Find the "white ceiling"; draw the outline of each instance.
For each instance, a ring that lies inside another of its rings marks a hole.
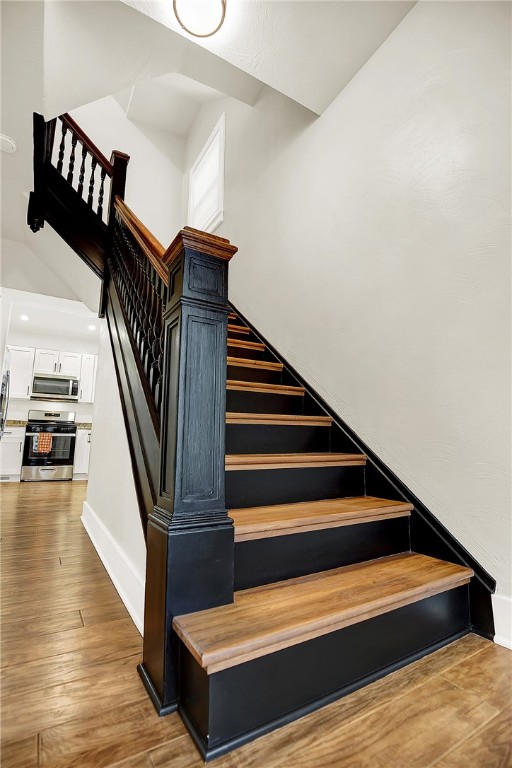
[[[31,302],[13,302],[11,309],[9,328],[9,334],[15,333],[24,334],[29,333],[38,336],[45,335],[67,337],[74,339],[83,339],[90,342],[99,343],[100,322],[95,314],[84,309],[80,312],[78,304],[75,312],[71,312],[67,309],[57,309],[52,307],[44,306]],[[28,317],[26,321],[22,320],[21,316]],[[94,330],[90,330],[88,326],[94,326]]]
[[[213,37],[202,39],[191,37],[184,32],[175,18],[171,0],[123,0],[126,4],[193,41],[243,71],[288,96],[317,114],[321,114],[379,47],[414,5],[416,1],[400,0],[228,0],[226,17],[223,27]],[[178,10],[196,2],[198,15],[206,4],[220,6],[219,0],[178,0]]]
[[[216,99],[224,97],[225,94],[182,75],[178,73],[171,73],[157,78],[146,80],[116,95],[116,99],[124,108],[129,119],[167,131],[181,138],[186,138],[203,104]]]

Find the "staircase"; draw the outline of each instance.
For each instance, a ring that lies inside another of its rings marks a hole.
[[[35,116],[34,189],[28,219],[34,232],[47,220],[103,280],[101,313],[107,316],[148,551],[143,662],[138,671],[160,715],[178,709],[204,759],[211,759],[381,677],[473,630],[489,638],[494,632],[490,597],[495,582],[451,535],[313,391],[227,300],[227,269],[236,248],[224,239],[186,228],[166,250],[158,243],[122,200],[128,157],[116,152],[110,165],[70,118],[63,115],[60,145],[54,142],[56,124]],[[100,191],[84,200],[84,175],[89,155],[102,170]],[[107,218],[103,209],[105,178],[112,179]],[[73,175],[76,147],[82,159],[77,179]],[[71,132],[71,149],[66,146],[66,132]],[[64,157],[72,168],[63,172]]]

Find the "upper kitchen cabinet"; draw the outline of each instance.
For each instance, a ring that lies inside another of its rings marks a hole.
[[[50,374],[55,373],[80,378],[80,372],[82,356],[80,353],[74,353],[42,349],[36,349],[35,353],[34,370],[35,373],[46,373]]]
[[[64,375],[80,378],[81,373],[82,355],[78,353],[59,352],[59,362],[57,372]]]
[[[32,380],[32,376],[34,364],[34,356],[35,352],[34,348],[13,346],[9,346],[10,360],[9,364],[10,378],[9,398],[29,399]]]
[[[35,351],[34,366],[34,373],[47,373],[49,374],[57,372],[59,360],[59,352],[54,350],[36,349]]]
[[[95,381],[97,360],[97,356],[92,354],[85,354],[80,357],[82,357],[80,378],[80,384],[79,401],[82,402],[91,403],[94,401]]]

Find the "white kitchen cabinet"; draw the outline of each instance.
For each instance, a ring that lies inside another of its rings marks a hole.
[[[19,475],[21,474],[21,470],[25,432],[25,428],[7,428],[4,433],[0,441],[0,480],[10,480],[14,475],[14,479],[19,480]]]
[[[80,383],[79,402],[93,403],[94,399],[95,383],[97,361],[97,356],[92,354],[82,354],[82,360],[80,376]]]
[[[82,360],[82,355],[79,353],[59,352],[59,357],[57,373],[78,378],[80,377],[80,372]]]
[[[10,399],[28,399],[30,394],[34,361],[35,348],[10,346],[8,348],[10,353],[9,362],[10,381],[9,384],[9,395]]]
[[[73,475],[81,475],[88,474],[90,450],[90,443],[91,429],[78,429],[76,439],[75,452],[73,470]]]
[[[55,350],[38,349],[35,350],[34,367],[34,373],[44,373],[49,374],[58,372],[59,358],[59,352]]]
[[[82,358],[81,353],[73,353],[54,350],[35,349],[34,373],[45,373],[50,374],[54,373],[79,378]]]

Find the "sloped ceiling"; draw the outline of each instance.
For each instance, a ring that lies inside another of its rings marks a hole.
[[[174,17],[172,0],[122,0],[128,5],[189,39],[243,71],[286,95],[317,114],[321,114],[385,40],[414,5],[414,1],[402,0],[366,1],[326,0],[227,0],[226,20],[220,31],[210,38],[192,38],[183,31]],[[183,7],[198,0],[178,0],[178,8]],[[199,0],[198,13],[205,1]],[[216,0],[207,0],[211,5]]]

